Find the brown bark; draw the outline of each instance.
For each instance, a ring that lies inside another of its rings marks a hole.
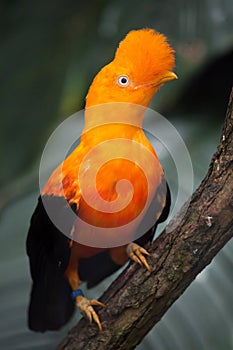
[[[99,310],[98,313],[103,324],[103,331],[99,332],[96,325],[90,326],[87,321],[82,319],[69,333],[56,350],[84,350],[105,349],[124,350],[134,349],[135,347],[161,318],[174,301],[178,298],[205,267],[233,235],[233,118],[233,90],[232,90],[226,118],[219,146],[213,157],[207,174],[199,187],[193,194],[186,213],[177,227],[168,233],[164,230],[148,249],[151,253],[150,264],[152,268],[152,272],[147,272],[135,263],[130,265],[111,285],[99,300],[108,305],[106,309]],[[176,218],[169,225],[173,225]]]

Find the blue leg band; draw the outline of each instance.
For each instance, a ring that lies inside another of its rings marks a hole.
[[[76,297],[79,296],[84,296],[84,295],[81,289],[75,289],[77,290],[73,290],[71,294],[72,300],[75,301]]]

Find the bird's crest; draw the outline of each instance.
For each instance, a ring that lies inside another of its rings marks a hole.
[[[167,39],[164,35],[159,33],[152,29],[141,29],[139,30],[133,30],[129,32],[126,36],[120,43],[118,48],[116,52],[114,61],[121,66],[125,67],[130,67],[132,71],[141,72],[140,76],[149,74],[149,75],[153,74],[153,76],[158,75],[162,72],[167,71],[172,71],[174,64],[174,50],[170,46],[167,41]]]

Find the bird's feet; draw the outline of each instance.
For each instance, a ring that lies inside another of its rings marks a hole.
[[[128,244],[126,248],[126,252],[130,259],[131,259],[142,266],[145,266],[148,271],[151,271],[151,269],[144,255],[149,256],[151,255],[144,249],[144,248],[133,242],[132,242]]]
[[[83,296],[81,295],[80,295],[75,298],[75,300],[76,304],[82,314],[88,318],[90,323],[94,322],[93,321],[97,324],[100,331],[102,331],[102,325],[97,314],[94,309],[93,306],[98,306],[105,307],[105,304],[102,303],[96,300],[89,300]]]

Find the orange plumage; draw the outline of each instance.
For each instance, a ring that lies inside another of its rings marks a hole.
[[[105,66],[95,77],[90,87],[86,100],[85,125],[79,145],[51,175],[41,194],[42,198],[50,200],[54,198],[67,200],[69,204],[75,208],[78,217],[95,227],[114,228],[125,225],[137,218],[143,210],[148,197],[147,179],[154,190],[150,192],[149,206],[164,177],[162,168],[155,152],[142,130],[142,125],[145,109],[150,103],[155,93],[163,83],[176,78],[172,70],[174,66],[174,51],[167,42],[165,36],[150,29],[143,29],[130,32],[120,44],[112,62]],[[131,245],[128,251],[128,243],[112,248],[102,245],[91,247],[82,243],[73,242],[70,246],[71,250],[65,253],[68,260],[64,266],[59,289],[77,290],[83,275],[90,285],[98,282],[128,260],[129,257],[150,269],[144,257],[146,251],[136,245]],[[103,199],[107,209],[115,205],[118,199],[117,184],[124,178],[132,184],[133,194],[126,185],[122,201],[131,200],[122,210],[103,211],[87,202],[84,195],[84,191],[93,202],[97,202],[96,194],[88,182],[84,182],[98,162],[102,163],[95,180],[95,184],[98,195]],[[32,329],[42,331],[48,329],[56,329],[65,323],[70,316],[71,312],[64,312],[65,316],[60,315],[55,324],[43,315],[44,324],[34,310],[33,289],[29,317],[29,324]],[[33,280],[35,285],[38,278],[34,272],[34,264],[39,264],[34,256],[39,254],[34,240],[36,240],[40,217],[41,202],[32,219],[27,242],[27,248],[30,259]],[[100,329],[102,327],[97,315],[91,305],[97,305],[98,302],[91,304],[83,295],[78,295],[75,300],[78,307],[97,323]],[[145,241],[151,240],[155,227],[160,215],[163,221],[170,205],[168,196],[166,207],[165,198],[161,197],[161,209],[155,218],[152,229],[143,236]],[[88,230],[78,229],[74,222],[71,238],[88,235]],[[109,140],[119,141],[117,151],[122,156],[103,163],[104,159],[116,153],[116,143],[109,144]],[[92,260],[96,259],[92,269],[106,269],[106,272],[101,271],[89,272],[95,277],[88,277],[87,266]],[[128,234],[134,242],[135,231],[139,225],[140,221],[135,221],[134,225],[130,226]],[[100,264],[109,259],[116,264],[108,269]],[[147,177],[140,166],[141,161],[146,165]],[[52,241],[50,250],[57,245]],[[135,144],[139,146],[139,151],[135,152]],[[49,231],[44,223],[43,230]],[[123,140],[128,140],[127,146]],[[140,148],[144,151],[141,155]],[[79,172],[81,177],[76,177]]]

